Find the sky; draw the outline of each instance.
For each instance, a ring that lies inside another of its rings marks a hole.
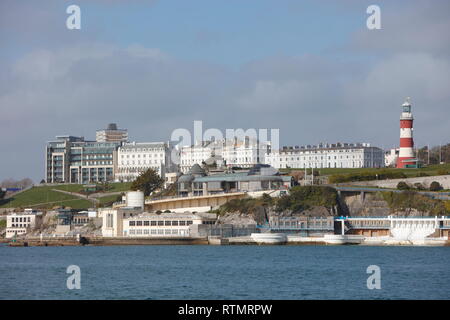
[[[0,179],[29,177],[38,183],[44,176],[45,144],[56,136],[67,134],[95,139],[95,131],[113,122],[128,130],[130,139],[139,142],[168,141],[173,131],[179,127],[193,131],[193,120],[202,120],[204,129],[280,129],[280,146],[343,142],[367,142],[385,149],[398,146],[400,106],[410,96],[415,119],[414,136],[416,147],[450,142],[449,111],[450,101],[450,1],[443,1],[286,0],[129,0],[27,1],[1,0],[0,8]],[[66,8],[74,3],[81,8],[81,30],[68,30]],[[381,30],[369,30],[366,25],[368,5],[377,4],[381,10]]]

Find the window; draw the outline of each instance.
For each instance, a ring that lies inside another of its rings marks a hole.
[[[165,221],[164,220],[164,225],[167,226],[171,226],[171,221],[169,220]]]
[[[192,225],[193,221],[189,220],[188,222],[187,220],[187,225]]]
[[[136,225],[138,226],[142,226],[142,221],[136,221]]]
[[[164,221],[160,220],[162,221],[158,221],[158,226],[163,226],[164,225]]]
[[[135,221],[129,221],[129,226],[135,226],[136,225]],[[130,231],[130,233],[131,233],[131,232]]]
[[[152,226],[156,226],[157,224],[157,222],[155,221],[150,221],[150,225]]]
[[[149,226],[150,225],[150,221],[144,221],[144,226]]]
[[[185,226],[186,225],[186,221],[179,221],[179,225],[181,226]]]
[[[179,225],[179,221],[172,221],[172,226],[178,226]]]

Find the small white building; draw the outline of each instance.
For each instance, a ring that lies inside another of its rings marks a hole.
[[[144,213],[140,215],[131,217],[123,220],[123,236],[134,237],[191,237],[191,225],[214,224],[216,220],[216,214],[203,214],[181,213],[163,213],[159,214],[153,213]]]
[[[388,167],[396,167],[399,154],[399,148],[392,148],[394,149],[386,150],[385,153],[385,166]]]
[[[7,219],[6,238],[11,238],[15,236],[25,235],[27,233],[38,227],[42,224],[42,216],[43,218],[42,212],[37,211],[32,209],[25,209],[24,212],[8,214]]]
[[[117,208],[119,209],[109,208],[99,209],[99,215],[102,219],[102,237],[119,237],[123,236],[123,221],[135,215],[141,214],[143,210],[139,207],[136,208],[130,207]]]
[[[375,168],[384,167],[384,157],[383,150],[379,148],[370,146],[370,144],[366,143],[348,144],[350,143],[339,143],[335,144],[320,144],[317,146],[313,145],[289,147],[284,147],[283,149],[266,154],[265,159],[266,163],[278,169],[281,168]]]
[[[178,172],[170,172],[165,174],[164,188],[167,189],[167,188],[177,182],[178,177],[182,174]]]
[[[115,180],[118,181],[127,182],[135,180],[140,174],[151,168],[155,170],[160,176],[164,178],[166,173],[169,172],[176,171],[176,167],[171,160],[171,153],[173,149],[169,143],[161,142],[145,142],[141,143],[135,142],[127,143],[118,148],[117,153],[117,164],[115,170]]]
[[[186,213],[161,213],[161,214],[142,212],[141,208],[124,208],[116,209],[102,209],[101,214],[103,218],[102,233],[102,237],[182,237],[191,237],[191,226],[203,224],[214,224],[216,220],[216,214],[198,213],[199,214]]]

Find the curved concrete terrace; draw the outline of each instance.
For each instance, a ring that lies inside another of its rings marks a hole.
[[[198,196],[180,197],[171,197],[159,199],[149,200],[145,200],[146,209],[153,211],[162,210],[160,211],[186,208],[202,208],[209,207],[211,208],[219,206],[225,203],[230,200],[244,198],[248,194],[244,192],[234,192],[232,193],[223,193],[211,195]]]

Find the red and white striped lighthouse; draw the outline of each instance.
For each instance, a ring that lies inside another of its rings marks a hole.
[[[402,111],[400,119],[400,146],[399,155],[397,161],[397,168],[404,168],[408,165],[416,165],[417,160],[414,156],[413,125],[413,117],[411,111],[411,107],[410,100],[408,97],[405,102],[402,106]]]

